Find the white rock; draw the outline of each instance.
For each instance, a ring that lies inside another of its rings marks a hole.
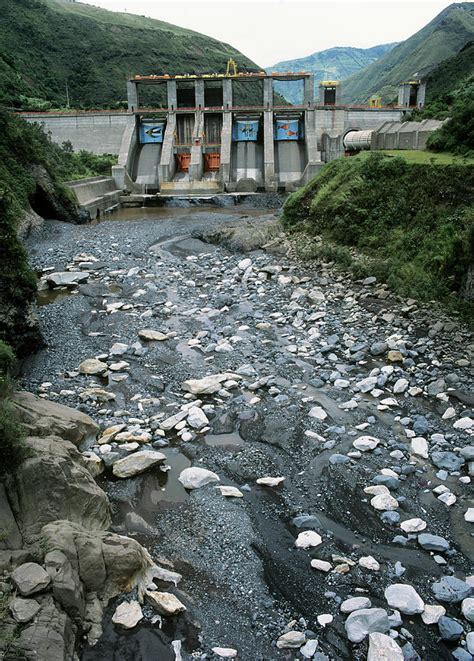
[[[143,618],[143,613],[139,603],[133,600],[129,602],[122,602],[116,609],[112,618],[113,623],[125,629],[133,629]]]
[[[314,406],[309,412],[309,416],[321,421],[325,420],[327,418],[327,414],[322,407],[318,406]]]
[[[380,565],[376,559],[371,556],[366,556],[359,558],[358,562],[360,566],[361,566],[366,569],[374,571],[378,571],[380,569]]]
[[[238,268],[243,271],[244,271],[252,265],[252,261],[250,258],[246,258],[238,262]]]
[[[461,604],[461,608],[463,615],[468,622],[474,623],[474,597],[468,597],[463,600]]]
[[[419,518],[414,518],[401,522],[400,526],[403,531],[407,533],[411,533],[420,532],[426,529],[427,525],[425,521]]]
[[[306,549],[312,547],[316,547],[322,544],[322,539],[320,535],[314,531],[309,530],[299,533],[294,545],[298,548]]]
[[[322,614],[317,616],[317,621],[323,628],[332,623],[334,618],[331,614]]]
[[[271,487],[275,487],[277,486],[285,480],[285,477],[276,477],[264,476],[266,477],[258,478],[256,481],[257,484]]]
[[[302,656],[307,659],[311,659],[314,655],[318,646],[318,639],[309,639],[305,644],[299,651]]]
[[[178,598],[171,593],[155,591],[145,591],[145,599],[154,607],[156,611],[162,615],[167,616],[175,615],[186,610],[186,608]]]
[[[462,417],[453,424],[454,429],[465,430],[469,430],[474,427],[474,420],[469,417]]]
[[[100,375],[108,370],[107,364],[99,360],[93,358],[91,359],[87,359],[79,365],[79,373],[87,375]]]
[[[183,470],[180,474],[178,479],[185,488],[191,490],[201,488],[211,483],[220,481],[220,478],[213,471],[198,467],[190,467]]]
[[[371,607],[371,602],[369,598],[365,597],[353,597],[355,598],[350,598],[343,601],[340,606],[341,613],[350,613],[357,610],[369,608]]]
[[[216,488],[218,488],[223,496],[228,497],[233,497],[242,498],[243,494],[238,488],[230,486],[220,486]]]
[[[104,465],[101,458],[95,453],[91,451],[86,452],[82,453],[82,461],[93,477],[96,477],[101,474],[104,470]]]
[[[222,658],[236,658],[238,653],[235,649],[231,648],[217,647],[213,647],[212,650],[216,656],[218,656]]]
[[[312,559],[310,565],[311,563],[311,567],[315,569],[326,573],[330,571],[332,568],[332,564],[329,562],[318,559]]]
[[[446,610],[443,606],[439,605],[433,605],[425,604],[425,608],[421,616],[422,619],[425,624],[436,624],[441,616],[445,615]]]
[[[189,409],[188,414],[187,421],[190,426],[196,429],[201,429],[209,424],[209,420],[204,412],[201,408],[194,406]]]
[[[470,523],[474,523],[474,508],[468,508],[464,515],[464,519],[465,521]]]
[[[124,354],[128,351],[128,345],[123,343],[114,343],[110,349],[108,353],[112,356],[120,356]]]
[[[425,610],[425,604],[414,588],[410,585],[398,583],[400,584],[394,584],[387,587],[384,594],[388,604],[393,608],[396,609],[405,614],[411,615],[421,613]]]
[[[408,387],[409,384],[407,380],[403,378],[399,378],[395,383],[393,389],[394,394],[400,394],[406,391]]]
[[[412,453],[423,458],[427,459],[429,455],[428,452],[428,447],[429,449],[428,443],[425,438],[420,437],[416,437],[411,440],[410,448]]]
[[[152,329],[143,329],[137,332],[140,338],[146,341],[164,341],[169,339],[168,335],[156,330]]]
[[[218,392],[222,388],[222,383],[230,379],[237,378],[241,378],[232,373],[223,373],[217,374],[210,375],[201,379],[189,379],[182,384],[182,389],[193,394],[213,394]]]
[[[398,501],[389,494],[380,494],[375,496],[371,499],[370,503],[374,509],[381,511],[391,511],[396,510],[399,506]]]
[[[276,645],[278,649],[283,649],[300,648],[306,641],[305,635],[301,632],[295,631],[291,631],[286,633],[279,637],[277,641]]]
[[[358,389],[363,393],[366,393],[372,390],[377,384],[377,377],[368,377],[359,381],[355,384]]]
[[[455,409],[452,407],[448,407],[444,413],[442,417],[443,420],[451,419],[451,418],[455,417],[456,413]]]
[[[373,486],[365,487],[364,489],[364,493],[371,495],[390,494],[389,488],[384,485],[371,485]]]
[[[445,492],[437,497],[438,500],[442,502],[447,506],[449,507],[455,504],[457,500],[456,496],[453,493],[449,492]]]
[[[380,442],[380,440],[372,436],[365,435],[360,437],[353,441],[353,446],[357,449],[363,452],[371,451],[371,450],[375,449]]]
[[[143,472],[154,466],[164,462],[167,458],[164,454],[150,450],[142,450],[124,458],[120,459],[113,464],[112,471],[115,476],[121,478],[128,478],[134,476]]]
[[[82,272],[67,271],[63,272],[56,272],[50,273],[46,275],[46,280],[49,285],[55,287],[62,287],[60,286],[72,287],[84,282],[88,281],[89,274]]]
[[[404,656],[400,647],[390,636],[377,632],[369,634],[369,646],[367,658],[367,661],[404,661]]]

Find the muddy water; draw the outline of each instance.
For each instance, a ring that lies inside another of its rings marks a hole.
[[[271,210],[267,209],[259,209],[245,208],[244,206],[228,207],[223,207],[205,206],[193,206],[185,208],[161,207],[124,208],[118,209],[108,214],[103,215],[92,224],[111,221],[164,220],[172,218],[192,217],[197,214],[214,214],[245,218],[250,217],[257,217],[268,214]]]

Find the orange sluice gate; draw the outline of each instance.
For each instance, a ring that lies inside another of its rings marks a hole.
[[[181,172],[188,172],[191,158],[191,154],[189,153],[181,153],[176,155],[177,159],[178,170]]]
[[[211,153],[204,153],[205,163],[205,171],[212,172],[219,171],[220,167],[220,152],[215,152]]]

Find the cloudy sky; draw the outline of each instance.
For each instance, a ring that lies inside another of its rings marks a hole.
[[[262,1],[244,0],[230,2],[219,0],[204,2],[200,0],[176,0],[172,2],[157,0],[81,0],[93,5],[116,11],[124,11],[156,18],[201,32],[231,44],[262,66],[270,66],[278,61],[297,58],[335,46],[353,46],[365,48],[378,44],[404,40],[420,29],[451,2],[447,1],[415,0],[364,2],[357,0],[332,1],[308,0],[266,0]]]

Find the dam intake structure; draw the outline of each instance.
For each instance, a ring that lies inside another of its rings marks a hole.
[[[224,74],[182,75],[136,75],[127,81],[128,110],[73,113],[21,113],[26,120],[40,122],[55,142],[70,141],[75,150],[85,149],[94,153],[118,154],[118,164],[112,168],[113,190],[139,196],[158,195],[215,195],[220,193],[289,192],[306,183],[317,174],[323,164],[344,153],[344,136],[353,131],[377,131],[393,124],[400,126],[405,113],[409,112],[408,104],[384,107],[369,102],[367,106],[350,106],[341,104],[341,82],[322,80],[316,100],[313,75],[306,72],[240,73],[228,71]],[[286,81],[298,86],[301,92],[299,105],[283,105],[284,99],[273,91],[276,81]],[[148,104],[157,86],[166,86],[166,107],[155,108],[141,107],[140,100],[142,90]],[[243,93],[249,84],[254,86],[253,98],[261,101],[256,105],[248,105],[249,94]]]

